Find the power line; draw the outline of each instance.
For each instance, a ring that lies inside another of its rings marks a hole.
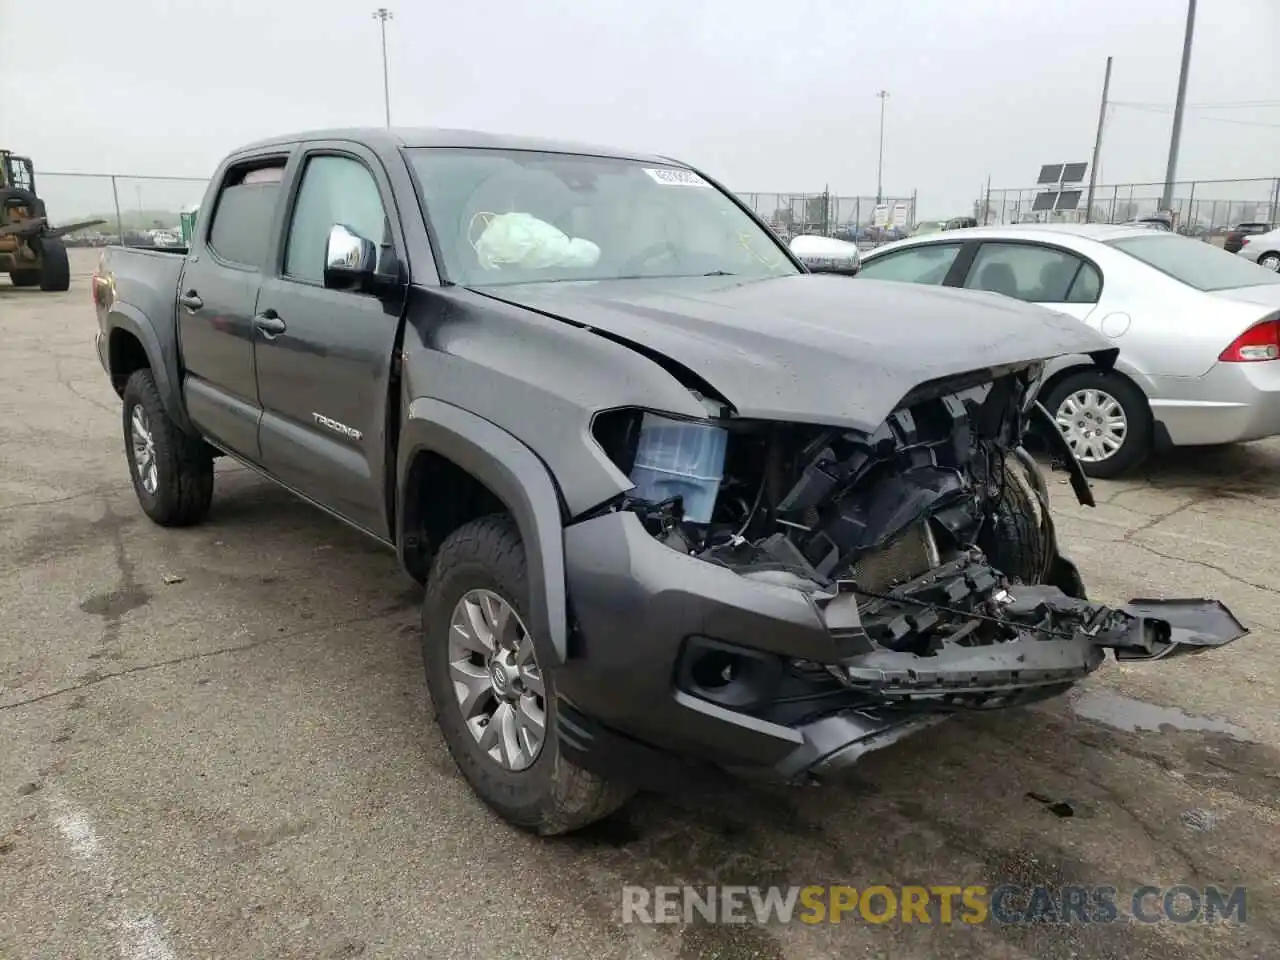
[[[1280,123],[1271,123],[1230,118],[1199,115],[1193,115],[1191,119],[1210,122],[1214,122],[1253,127],[1280,129]],[[1128,102],[1111,101],[1110,106],[1127,108],[1160,115],[1168,115],[1173,112],[1172,108]]]
[[[1224,109],[1274,107],[1280,107],[1280,100],[1259,100],[1255,101],[1229,101],[1194,103],[1186,104],[1187,108],[1202,109]],[[1168,108],[1172,110],[1173,104],[1165,102],[1119,101],[1110,101],[1115,104],[1129,106]]]

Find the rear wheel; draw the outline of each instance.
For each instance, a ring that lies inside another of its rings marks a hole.
[[[9,275],[12,285],[16,287],[32,287],[38,285],[40,281],[40,270],[25,269],[27,270],[15,270],[10,272]]]
[[[68,255],[65,245],[58,238],[44,238],[40,241],[42,252],[42,261],[39,276],[39,283],[41,290],[51,292],[66,292],[70,286],[70,272]]]
[[[445,540],[436,556],[428,582],[423,614],[423,653],[427,684],[447,748],[474,793],[508,822],[541,835],[568,833],[609,815],[629,799],[630,789],[601,779],[568,761],[560,752],[553,678],[541,669],[526,618],[528,587],[524,548],[513,520],[496,514],[467,523]]]
[[[208,447],[200,439],[183,432],[165,412],[151,369],[144,368],[134,372],[128,379],[123,394],[123,428],[130,473],[139,502],[148,517],[161,526],[175,527],[192,525],[204,519],[211,505],[214,481],[213,460]]]
[[[1056,384],[1046,398],[1044,404],[1087,475],[1100,478],[1116,477],[1138,466],[1149,453],[1152,434],[1152,417],[1146,397],[1130,380],[1113,372],[1083,370],[1068,375]]]
[[[1280,252],[1269,252],[1260,256],[1257,262],[1261,266],[1265,268],[1276,272],[1280,272]]]

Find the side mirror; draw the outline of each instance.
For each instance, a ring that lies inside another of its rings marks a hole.
[[[326,243],[323,279],[325,288],[348,288],[354,286],[361,289],[368,289],[374,280],[377,267],[377,246],[373,241],[363,238],[341,224],[336,224],[331,227]]]
[[[859,272],[861,265],[860,254],[856,243],[819,236],[802,235],[793,238],[789,245],[793,253],[811,273],[822,273],[852,276]]]

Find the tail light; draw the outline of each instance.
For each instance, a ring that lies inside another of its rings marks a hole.
[[[1242,236],[1240,239],[1240,243],[1242,248],[1248,245],[1250,241],[1248,236]]]
[[[1235,339],[1219,356],[1219,361],[1228,362],[1248,362],[1267,361],[1280,358],[1280,320],[1273,318],[1255,324]]]

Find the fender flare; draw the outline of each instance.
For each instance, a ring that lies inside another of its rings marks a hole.
[[[405,517],[409,469],[418,453],[427,451],[442,455],[486,485],[509,508],[524,543],[529,585],[529,620],[539,661],[546,668],[562,666],[567,658],[568,619],[562,515],[559,496],[548,469],[532,450],[508,432],[482,417],[432,397],[411,400],[402,428],[398,460],[397,517]]]
[[[174,374],[166,364],[167,353],[162,347],[154,326],[146,315],[128,303],[117,301],[111,305],[108,316],[108,337],[106,361],[110,363],[109,338],[116,330],[122,330],[136,337],[141,344],[146,355],[163,405],[169,416],[186,432],[194,432],[183,405]]]

